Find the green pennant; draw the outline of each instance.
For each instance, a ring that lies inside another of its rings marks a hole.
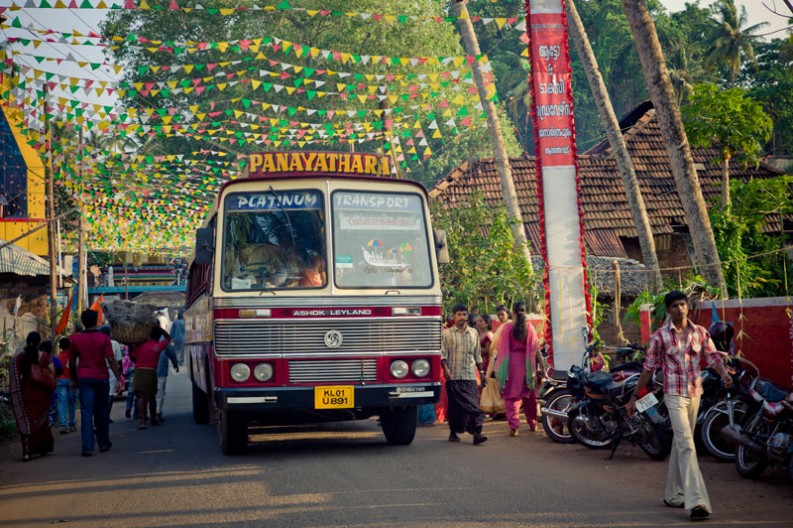
[[[245,109],[248,109],[252,103],[252,100],[243,98],[242,97],[241,101]]]
[[[406,23],[410,18],[409,16],[403,15],[399,15],[397,18],[402,25],[405,25]]]
[[[143,66],[138,66],[137,69],[139,75],[143,75],[147,73],[149,70],[149,66],[147,65]]]
[[[276,9],[281,10],[288,10],[292,9],[292,7],[287,0],[283,0],[277,7],[276,5]]]
[[[294,79],[293,83],[295,87],[300,87],[303,83],[304,79],[299,77]]]
[[[459,116],[468,116],[469,114],[467,109],[465,106],[461,107],[461,108],[456,115]]]
[[[298,109],[295,107],[289,107],[287,110],[288,115],[293,116],[297,113]]]
[[[308,100],[313,100],[313,99],[317,94],[317,92],[313,90],[307,90],[306,93]],[[323,111],[318,111],[317,113],[319,114],[321,112],[325,112]]]

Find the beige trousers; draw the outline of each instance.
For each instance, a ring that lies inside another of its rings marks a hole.
[[[697,506],[704,506],[708,512],[712,512],[711,504],[701,472],[699,468],[693,434],[695,430],[697,416],[700,403],[700,396],[690,398],[666,394],[664,399],[670,418],[674,434],[673,443],[671,452],[664,498],[669,503],[676,506],[683,504],[686,510],[690,510]]]

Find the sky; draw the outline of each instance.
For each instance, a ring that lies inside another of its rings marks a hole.
[[[768,33],[782,29],[787,26],[787,18],[781,16],[773,13],[772,10],[790,15],[789,11],[782,0],[736,0],[736,6],[746,6],[749,26],[762,22],[769,22],[769,26],[763,29],[763,33]],[[687,2],[692,2],[695,0],[659,0],[670,12],[674,12],[682,10]],[[700,5],[704,7],[714,3],[713,0],[700,0]],[[769,38],[774,38],[782,36],[782,31],[769,36]]]

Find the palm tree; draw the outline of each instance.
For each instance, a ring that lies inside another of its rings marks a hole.
[[[656,111],[661,131],[666,145],[672,171],[680,200],[685,213],[697,261],[705,278],[712,286],[720,288],[723,296],[728,294],[711,224],[683,124],[682,119],[653,20],[645,0],[622,0],[623,7],[631,29],[644,74],[646,84]]]
[[[660,269],[649,219],[631,158],[624,139],[607,90],[599,70],[597,61],[577,9],[573,0],[567,0],[570,33],[586,75],[612,150],[612,154],[623,181],[632,216],[636,229],[644,263],[651,271],[651,281],[654,292],[661,284]]]
[[[713,40],[706,54],[707,61],[714,66],[724,66],[730,71],[730,83],[735,85],[736,79],[745,60],[749,61],[756,67],[757,63],[753,46],[762,38],[754,33],[768,25],[768,22],[763,22],[746,27],[748,19],[746,7],[742,5],[739,11],[733,0],[720,0],[713,7],[718,13],[720,18],[713,29]]]

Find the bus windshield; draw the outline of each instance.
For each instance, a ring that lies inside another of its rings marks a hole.
[[[338,288],[427,288],[433,285],[428,235],[422,198],[417,194],[404,193],[353,191],[339,191],[332,193],[334,280]]]
[[[285,289],[322,288],[327,285],[326,268],[325,221],[323,193],[316,190],[299,190],[279,191],[271,190],[263,192],[249,192],[231,193],[225,199],[225,211],[222,274],[222,288],[227,291]]]

